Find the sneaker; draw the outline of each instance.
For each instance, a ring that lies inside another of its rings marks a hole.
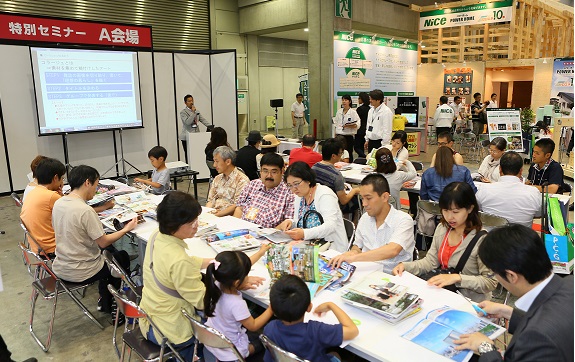
[[[97,309],[98,311],[102,311],[103,306],[102,303],[102,299],[100,296],[97,302]]]
[[[124,324],[125,322],[125,317],[122,313],[118,311],[117,305],[115,301],[115,299],[112,303],[112,308],[111,315],[112,317],[111,324],[114,324],[116,320],[116,314],[119,313],[118,320],[118,326],[120,326]]]

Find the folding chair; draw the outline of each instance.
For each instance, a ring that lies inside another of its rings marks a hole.
[[[146,312],[135,303],[127,298],[124,294],[117,291],[112,285],[108,285],[108,289],[116,301],[119,311],[124,314],[126,318],[146,318],[154,330],[157,339],[161,340],[161,344],[157,345],[144,337],[139,327],[135,327],[130,330],[126,326],[122,338],[122,349],[120,353],[114,340],[114,346],[119,356],[121,362],[124,360],[126,345],[139,356],[143,361],[162,361],[166,358],[174,358],[181,362],[185,362],[177,350],[161,332],[153,322]],[[114,336],[116,335],[118,324],[118,319],[119,313],[117,313],[114,328]],[[166,352],[166,346],[170,349]]]
[[[424,167],[422,162],[415,161],[411,161],[411,162],[413,165],[416,171],[422,171]]]
[[[259,337],[263,344],[266,349],[268,350],[272,357],[273,361],[278,362],[309,362],[309,361],[301,358],[294,354],[290,352],[286,351],[278,346],[273,342],[265,335],[261,334]]]
[[[106,263],[108,266],[113,277],[121,279],[123,284],[129,288],[131,293],[127,294],[129,299],[138,305],[141,299],[143,286],[138,286],[125,271],[119,263],[115,259],[112,254],[109,250],[103,250],[102,254]]]
[[[365,158],[359,157],[355,159],[354,159],[353,163],[362,165],[366,165],[367,161],[367,159]]]
[[[192,327],[193,333],[196,338],[194,353],[194,358],[198,356],[196,354],[197,352],[198,344],[201,343],[205,346],[220,349],[230,349],[238,359],[236,361],[245,362],[244,358],[240,353],[235,346],[225,335],[213,328],[207,326],[196,320],[188,314],[186,310],[182,308],[181,312],[190,322]]]
[[[479,212],[480,218],[482,222],[483,226],[485,230],[489,231],[497,227],[500,227],[509,225],[509,223],[507,219],[503,217],[488,213],[480,211]]]
[[[32,265],[36,265],[41,268],[46,273],[47,277],[34,279],[31,300],[31,312],[29,326],[29,330],[35,340],[45,353],[48,351],[50,346],[55,316],[58,295],[63,294],[67,294],[78,306],[92,322],[102,329],[104,328],[91,313],[78,299],[73,292],[87,287],[94,283],[79,283],[65,282],[55,275],[48,262],[44,260],[38,255],[34,253],[22,243],[18,245]],[[45,343],[42,342],[34,331],[33,326],[34,315],[37,298],[40,293],[45,300],[53,300],[50,322],[49,321],[48,335]]]
[[[30,233],[27,228],[23,221],[20,218],[20,225],[24,232],[24,240],[23,244],[26,248],[31,249],[29,245],[33,245],[37,250],[36,254],[43,259],[50,263],[52,260],[35,239]],[[27,266],[29,274],[36,280],[40,276],[44,277],[44,273],[41,267],[36,266],[36,271],[32,274],[31,266],[23,253],[24,264]]]
[[[23,204],[22,200],[15,192],[10,194],[15,203],[15,205],[21,208]]]
[[[346,230],[346,234],[348,239],[348,246],[347,251],[348,249],[349,251],[353,244],[355,233],[355,226],[351,220],[344,218],[343,218],[345,230]]]
[[[425,238],[432,238],[434,235],[436,225],[439,218],[442,214],[438,203],[430,200],[419,200],[417,204],[417,210],[418,208],[416,219],[416,233],[422,236],[424,241],[421,246],[423,250],[427,250],[427,243]]]

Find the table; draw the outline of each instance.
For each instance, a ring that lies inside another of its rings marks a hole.
[[[277,148],[277,152],[282,153],[286,150],[291,150],[297,148],[301,148],[302,146],[300,142],[292,142],[283,140],[282,139],[280,144],[279,144]],[[319,147],[319,143],[316,141],[313,151],[318,152]]]
[[[351,169],[342,171],[340,171],[344,178],[346,182],[356,184],[360,184],[361,182],[369,173],[365,173],[361,172],[365,165],[351,163],[349,166],[351,166]],[[400,190],[419,194],[420,187],[421,183],[421,176],[417,176],[413,179],[416,180],[416,184],[412,187],[408,188],[403,186]]]
[[[173,187],[174,190],[177,190],[177,178],[180,177],[191,177],[193,181],[192,180],[194,187],[194,196],[197,201],[198,197],[197,186],[197,177],[200,173],[198,171],[190,170],[185,170],[187,171],[177,172],[171,173],[170,176],[174,186]]]

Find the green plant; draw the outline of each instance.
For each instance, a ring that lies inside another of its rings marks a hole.
[[[520,116],[522,129],[525,133],[526,132],[533,122],[536,116],[534,111],[529,107],[524,107],[526,108],[521,109]]]

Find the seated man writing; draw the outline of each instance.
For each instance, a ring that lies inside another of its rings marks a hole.
[[[282,157],[275,153],[268,153],[263,156],[261,160],[261,175],[260,179],[256,179],[249,182],[248,186],[243,189],[236,204],[236,208],[233,216],[252,222],[265,228],[274,228],[286,219],[291,218],[293,214],[293,206],[294,196],[290,191],[286,184],[282,181],[284,169],[284,161]]]
[[[39,253],[38,247],[41,247],[46,255],[52,260],[55,256],[56,243],[54,230],[52,226],[52,210],[56,201],[61,198],[61,192],[66,168],[60,161],[52,158],[44,158],[38,165],[35,170],[37,182],[37,186],[30,191],[27,196],[26,203],[23,204],[20,216],[22,221],[35,241],[29,240],[30,247],[35,253]]]
[[[322,160],[322,155],[319,153],[314,151],[316,140],[314,136],[310,134],[306,134],[303,138],[301,143],[303,147],[290,150],[289,163],[291,165],[296,162],[301,161],[305,162],[311,167]]]
[[[214,179],[210,188],[206,206],[215,209],[215,215],[220,217],[233,214],[236,208],[236,204],[241,192],[250,181],[248,177],[235,166],[236,152],[227,146],[219,146],[213,151],[214,167],[219,174]]]
[[[537,141],[533,148],[533,163],[530,168],[526,182],[527,185],[531,185],[535,187],[541,192],[543,192],[542,185],[547,184],[548,186],[546,192],[553,194],[563,193],[563,169],[560,164],[551,158],[555,148],[555,144],[553,140],[548,138],[542,138]]]
[[[351,250],[331,259],[330,264],[338,266],[344,261],[350,263],[358,261],[382,261],[383,271],[390,274],[394,266],[401,262],[412,260],[414,247],[413,220],[407,213],[397,210],[389,204],[390,191],[387,181],[382,174],[370,174],[363,179],[360,186],[360,193],[366,213],[361,217],[357,225],[354,244]]]
[[[97,170],[89,166],[79,165],[69,173],[68,180],[71,190],[70,194],[62,197],[55,202],[52,213],[52,221],[57,242],[56,257],[53,263],[53,269],[56,275],[66,281],[80,283],[99,281],[100,306],[102,311],[112,313],[112,297],[107,288],[107,284],[112,284],[116,289],[120,287],[121,280],[111,276],[109,268],[105,264],[101,249],[108,247],[134,228],[137,224],[136,217],[127,223],[122,230],[110,234],[106,234],[95,210],[85,203],[94,197],[98,186],[99,174]],[[114,258],[126,269],[128,269],[130,260],[126,251],[118,251],[113,253]]]

